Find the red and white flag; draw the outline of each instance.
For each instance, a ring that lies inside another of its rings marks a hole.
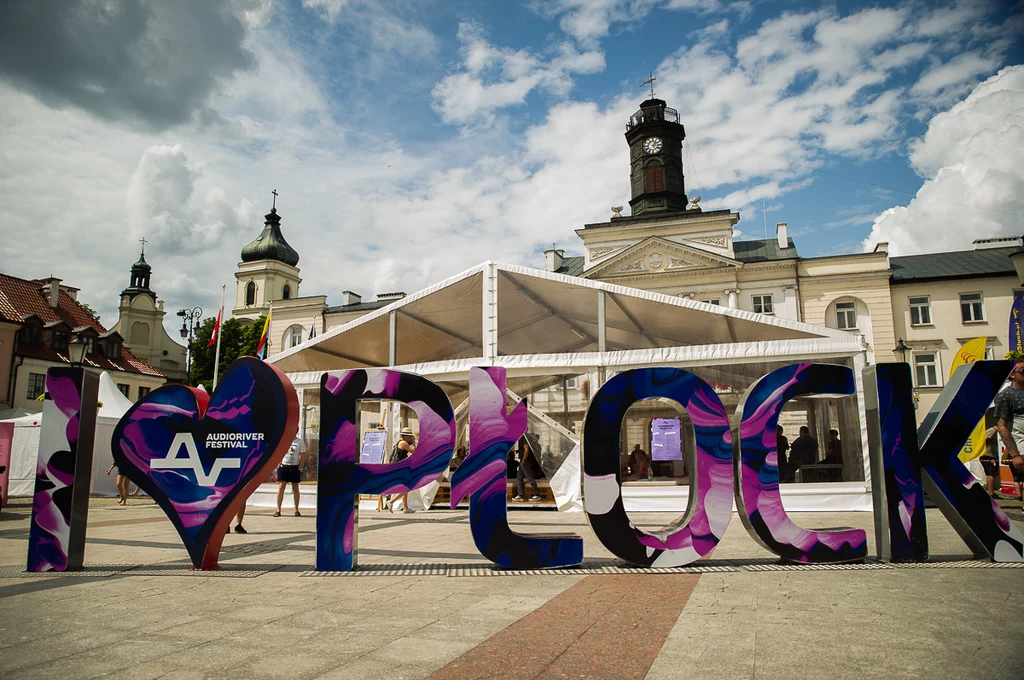
[[[222,304],[217,317],[210,341],[208,343],[208,347],[215,345],[218,339],[224,308]]]

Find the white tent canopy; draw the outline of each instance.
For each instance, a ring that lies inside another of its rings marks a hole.
[[[706,366],[822,358],[864,356],[865,346],[861,336],[842,331],[648,291],[512,265],[486,262],[269,358],[299,386],[318,385],[323,371],[389,366],[439,380],[465,380],[472,366],[505,366],[510,378],[577,373],[603,368],[619,370],[644,366]]]

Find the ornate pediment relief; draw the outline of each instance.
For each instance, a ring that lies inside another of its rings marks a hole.
[[[647,276],[687,271],[714,270],[741,266],[740,262],[716,253],[666,240],[653,235],[632,246],[623,249],[617,254],[598,264],[585,274],[588,278],[614,278],[630,276]],[[593,258],[595,251],[590,251]]]
[[[694,242],[710,245],[715,247],[726,248],[728,245],[728,239],[724,236],[718,236],[714,237],[710,237],[694,239]]]

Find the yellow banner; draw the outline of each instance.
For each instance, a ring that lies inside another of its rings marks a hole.
[[[950,378],[959,366],[979,360],[984,360],[987,338],[981,337],[972,340],[964,344],[956,354],[950,370]],[[980,420],[976,427],[958,455],[959,459],[965,463],[978,457],[985,452],[984,428],[984,420]]]

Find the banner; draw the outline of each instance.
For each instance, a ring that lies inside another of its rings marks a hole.
[[[1009,328],[1008,343],[1009,351],[1024,354],[1024,329],[1022,329],[1022,322],[1024,322],[1024,294],[1015,297],[1010,311],[1009,320]]]
[[[360,452],[359,464],[382,464],[387,437],[387,432],[384,430],[369,430],[365,432]]]
[[[14,426],[13,422],[0,423],[0,508],[7,506],[9,480],[13,442]]]
[[[987,338],[981,337],[972,340],[964,344],[955,355],[950,371],[950,379],[959,366],[980,360],[984,360],[987,343]],[[984,420],[981,420],[977,425],[958,455],[959,459],[965,463],[982,455],[985,451]]]

